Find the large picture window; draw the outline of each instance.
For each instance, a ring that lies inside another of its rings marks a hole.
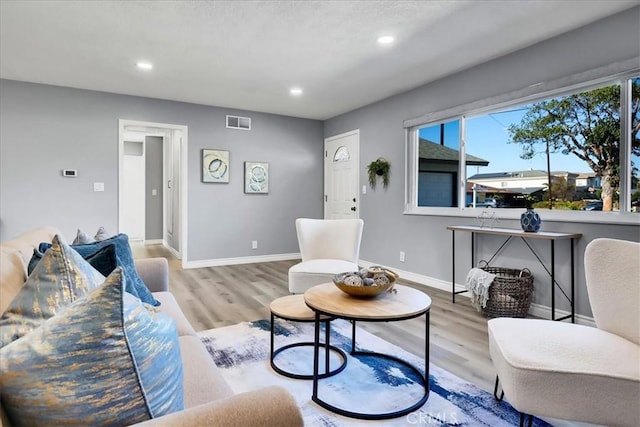
[[[409,133],[413,149],[409,150],[410,156],[418,156],[409,162],[416,174],[412,197],[415,207],[435,207],[521,209],[528,205],[543,210],[585,212],[640,212],[638,187],[640,152],[640,76],[565,94],[478,113],[471,111],[447,120],[415,126]]]

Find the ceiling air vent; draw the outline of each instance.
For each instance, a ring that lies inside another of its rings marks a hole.
[[[251,118],[245,117],[226,115],[226,127],[232,129],[251,130]]]

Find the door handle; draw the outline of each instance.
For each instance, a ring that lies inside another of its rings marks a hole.
[[[355,203],[356,202],[356,198],[355,197],[351,200]]]
[[[355,212],[356,211],[356,207],[354,206],[355,207],[351,207],[350,210]]]

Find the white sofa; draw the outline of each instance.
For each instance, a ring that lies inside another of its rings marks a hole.
[[[169,291],[169,276],[167,260],[162,258],[136,260],[136,270],[153,293],[154,297],[161,302],[161,310],[173,318],[177,325],[184,377],[184,396],[185,410],[143,422],[138,425],[153,426],[229,426],[302,426],[303,422],[296,401],[284,388],[271,387],[256,391],[234,395],[210,357],[206,349],[178,305],[173,295]],[[50,242],[59,231],[51,227],[43,227],[31,231],[0,245],[0,313],[4,312],[26,279],[26,266],[35,248],[42,242]],[[10,425],[2,406],[0,406],[0,427]]]

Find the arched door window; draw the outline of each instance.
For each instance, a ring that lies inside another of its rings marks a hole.
[[[345,146],[341,146],[336,149],[336,150],[333,156],[333,162],[339,162],[348,161],[350,158],[350,154],[348,148]]]

